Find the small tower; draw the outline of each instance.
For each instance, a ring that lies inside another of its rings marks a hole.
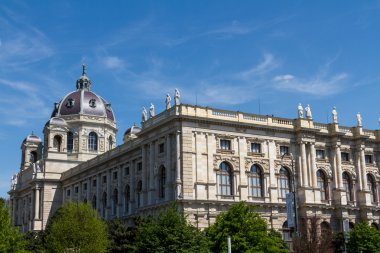
[[[41,159],[42,153],[42,143],[41,139],[32,132],[32,133],[25,138],[22,143],[21,147],[22,153],[20,171],[27,169],[32,164],[36,162],[40,159]]]
[[[77,80],[76,85],[77,90],[81,90],[90,91],[91,87],[91,81],[86,75],[86,66],[84,63],[82,66],[82,76]]]

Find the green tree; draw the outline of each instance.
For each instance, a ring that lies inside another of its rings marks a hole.
[[[136,251],[135,243],[136,237],[136,228],[134,227],[129,227],[124,224],[122,220],[117,218],[118,219],[113,219],[107,222],[108,233],[109,241],[109,252],[114,252],[112,253],[121,252],[132,252]]]
[[[227,237],[231,235],[232,252],[246,252],[277,253],[288,252],[288,250],[278,233],[272,232],[268,232],[267,229],[268,225],[265,219],[261,218],[259,214],[253,210],[253,207],[245,204],[245,201],[231,206],[228,211],[220,214],[216,217],[216,222],[206,231],[212,243],[211,250],[216,253],[223,252],[227,252]]]
[[[362,222],[354,227],[349,234],[349,238],[347,246],[348,252],[376,253],[380,252],[380,232],[376,229],[365,222]]]
[[[19,252],[26,252],[25,247],[25,241],[22,235],[17,228],[13,227],[11,223],[11,218],[9,214],[9,210],[7,207],[4,199],[0,198],[0,252],[8,253]]]
[[[106,252],[108,241],[106,224],[98,218],[96,211],[90,207],[90,205],[83,203],[76,203],[68,202],[61,207],[52,218],[47,227],[46,246],[48,252],[64,252],[68,251],[85,253],[100,252]]]
[[[146,219],[138,219],[135,221],[137,230],[136,245],[137,247],[136,252],[143,252],[148,253],[153,252],[157,253],[162,252],[168,253],[173,252],[187,253],[198,252],[202,253],[205,252],[209,252],[209,242],[207,237],[201,231],[189,224],[183,214],[178,212],[176,205],[173,205],[166,210],[160,213],[156,219],[149,217]]]

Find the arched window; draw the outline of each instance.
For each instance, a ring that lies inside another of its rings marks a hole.
[[[57,135],[55,137],[54,135],[53,142],[53,148],[54,148],[59,152],[61,152],[61,146],[62,140],[61,136]]]
[[[137,198],[137,206],[138,208],[141,207],[142,197],[142,181],[139,181],[137,184],[137,190],[136,188]]]
[[[88,137],[88,147],[89,151],[97,151],[98,149],[98,137],[96,133],[95,132],[91,132]]]
[[[347,172],[343,172],[342,176],[343,182],[343,187],[346,193],[347,199],[347,201],[352,201],[352,182],[350,177],[348,173]]]
[[[288,223],[286,220],[283,224],[282,229],[283,240],[286,242],[292,241],[291,240],[291,231],[289,227],[288,229]]]
[[[281,199],[285,199],[286,198],[286,194],[290,192],[290,175],[288,169],[284,167],[282,167],[279,172],[278,179],[278,190],[279,196],[277,196]]]
[[[114,216],[115,216],[117,212],[118,198],[118,190],[116,189],[114,189],[112,199],[113,200],[112,207],[112,212]]]
[[[317,186],[320,190],[320,195],[321,201],[329,200],[328,199],[328,194],[327,181],[325,173],[321,170],[318,170],[317,173]]]
[[[129,213],[129,209],[130,195],[130,186],[128,185],[126,185],[125,190],[125,194],[124,196],[125,200],[125,204],[124,208],[125,214],[128,214]]]
[[[107,193],[105,192],[103,192],[102,199],[102,215],[105,219],[106,214],[107,202]]]
[[[331,228],[328,222],[324,221],[322,222],[321,222],[320,226],[321,230],[321,234],[324,235],[325,235],[331,232]]]
[[[225,162],[222,162],[219,167],[218,177],[218,181],[219,187],[218,187],[220,196],[221,195],[233,195],[233,189],[232,191],[233,186],[232,181],[233,176],[232,175],[232,170],[229,164]]]
[[[259,198],[263,197],[263,176],[262,169],[256,164],[255,164],[251,166],[250,172],[248,176],[249,182],[249,194],[250,196],[255,198]]]
[[[165,191],[166,175],[166,170],[164,166],[161,166],[159,170],[159,198],[164,199],[165,197]]]
[[[73,134],[71,131],[67,133],[67,152],[72,152],[73,150]]]
[[[109,136],[108,141],[109,148],[107,149],[111,150],[113,148],[113,144],[114,144],[112,136]]]
[[[31,151],[29,155],[29,162],[34,163],[38,162],[37,161],[37,152],[35,151]]]
[[[97,207],[97,202],[96,195],[94,195],[92,199],[92,205],[93,209],[96,209]]]
[[[369,174],[367,174],[367,187],[370,193],[371,201],[373,203],[375,203],[377,201],[376,190],[376,184],[375,180],[373,176]]]

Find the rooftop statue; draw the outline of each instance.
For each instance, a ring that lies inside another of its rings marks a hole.
[[[142,114],[142,122],[145,122],[147,119],[147,111],[145,107],[143,107]]]
[[[170,109],[171,107],[171,98],[169,94],[167,94],[166,99],[166,110]]]
[[[155,115],[155,108],[153,104],[151,102],[150,111],[150,118],[154,117]]]
[[[303,108],[301,104],[302,103],[299,103],[298,108],[298,118],[303,118]]]
[[[306,118],[308,119],[312,119],[312,115],[310,106],[308,103],[306,107],[305,106]]]
[[[334,105],[332,112],[332,120],[334,124],[338,124],[338,114],[336,110],[336,108]]]
[[[358,112],[356,116],[357,118],[357,125],[358,127],[362,127],[362,118],[360,112]]]
[[[178,89],[176,87],[175,92],[175,105],[179,105],[180,103],[180,93]]]

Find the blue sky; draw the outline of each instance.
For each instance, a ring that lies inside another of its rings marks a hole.
[[[81,74],[81,64],[86,63],[93,90],[111,103],[115,112],[119,130],[118,141],[120,145],[123,132],[134,123],[140,122],[141,108],[153,102],[158,112],[164,108],[165,93],[174,93],[176,86],[181,92],[182,102],[206,106],[293,118],[297,116],[297,103],[310,104],[315,121],[326,123],[331,121],[330,113],[333,106],[337,107],[340,125],[354,126],[357,112],[362,114],[364,128],[379,129],[380,105],[380,49],[380,1],[154,1],[4,1],[0,4],[0,152],[2,160],[0,164],[0,196],[5,197],[10,183],[10,177],[20,169],[20,143],[32,131],[42,137],[43,126],[49,118],[54,102],[59,101],[67,93],[75,89],[75,82]]]

